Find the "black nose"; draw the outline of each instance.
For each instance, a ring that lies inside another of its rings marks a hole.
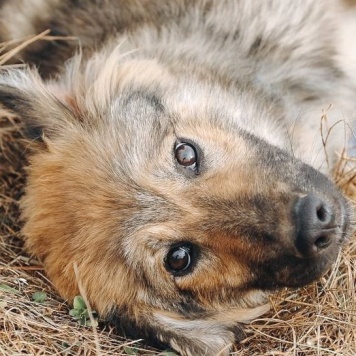
[[[299,199],[295,205],[296,219],[296,229],[297,237],[295,243],[298,251],[303,257],[308,258],[312,257],[328,247],[332,242],[335,237],[335,230],[336,226],[335,221],[335,214],[332,206],[327,203],[320,198],[313,194],[309,194],[304,197]]]

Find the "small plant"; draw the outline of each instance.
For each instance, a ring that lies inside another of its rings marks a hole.
[[[137,350],[139,349],[135,347],[125,346],[124,348],[125,354],[130,355],[138,355],[139,350]]]
[[[0,292],[16,294],[22,294],[18,290],[14,288],[2,283],[1,285],[0,283]]]
[[[32,300],[36,302],[37,303],[43,303],[47,298],[47,293],[43,292],[34,292],[32,295]]]
[[[86,304],[84,300],[81,296],[75,296],[73,303],[73,309],[70,310],[69,313],[73,318],[73,319],[77,320],[79,324],[85,326],[89,327],[92,326],[96,327],[98,324],[98,320],[97,315],[95,311],[92,311],[92,318],[90,318],[89,311]]]

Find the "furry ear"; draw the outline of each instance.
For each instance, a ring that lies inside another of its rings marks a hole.
[[[75,119],[72,110],[63,102],[59,98],[52,86],[45,84],[36,70],[26,69],[24,70],[16,69],[4,71],[0,76],[0,103],[20,117],[23,121],[25,126],[25,133],[28,138],[32,140],[42,141],[44,136],[50,138],[61,134],[65,129],[69,125],[73,124]]]

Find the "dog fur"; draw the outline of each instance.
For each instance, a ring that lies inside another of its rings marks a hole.
[[[351,234],[352,213],[349,204],[329,179],[338,156],[347,143],[356,103],[356,52],[348,33],[354,17],[352,6],[341,1],[285,0],[252,1],[234,0],[105,0],[19,0],[1,2],[0,29],[2,40],[7,41],[32,35],[48,29],[56,36],[75,36],[77,40],[40,41],[22,51],[15,60],[30,64],[24,69],[4,69],[0,77],[0,101],[24,119],[31,149],[26,190],[21,202],[24,237],[28,251],[42,260],[48,275],[62,296],[71,301],[79,292],[74,266],[78,267],[79,278],[91,305],[102,317],[115,322],[129,335],[169,345],[183,355],[225,355],[242,336],[241,325],[266,312],[268,294],[278,288],[305,285],[320,277],[334,261],[342,245]],[[309,226],[310,205],[317,201],[333,222],[317,231],[321,238],[327,237],[327,243],[305,247]],[[190,253],[191,264],[185,271],[172,271],[167,260],[171,250],[180,246]],[[193,146],[198,162],[192,167],[181,165],[176,156],[178,144]]]

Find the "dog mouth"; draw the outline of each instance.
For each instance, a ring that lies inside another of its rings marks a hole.
[[[257,278],[255,280],[255,287],[264,290],[273,290],[285,287],[296,288],[305,286],[319,279],[330,267],[335,260],[338,254],[338,250],[336,248],[334,253],[330,256],[316,259],[301,259],[297,257],[289,255],[290,256],[284,256],[266,261],[263,265],[259,266],[256,274]]]
[[[258,287],[262,289],[273,289],[277,288],[290,287],[294,288],[298,287],[302,287],[315,281],[322,277],[331,267],[336,260],[343,246],[347,240],[348,233],[343,232],[338,240],[327,247],[328,251],[324,251],[311,258],[302,258],[288,254],[271,259],[266,261],[258,267],[257,280]]]

